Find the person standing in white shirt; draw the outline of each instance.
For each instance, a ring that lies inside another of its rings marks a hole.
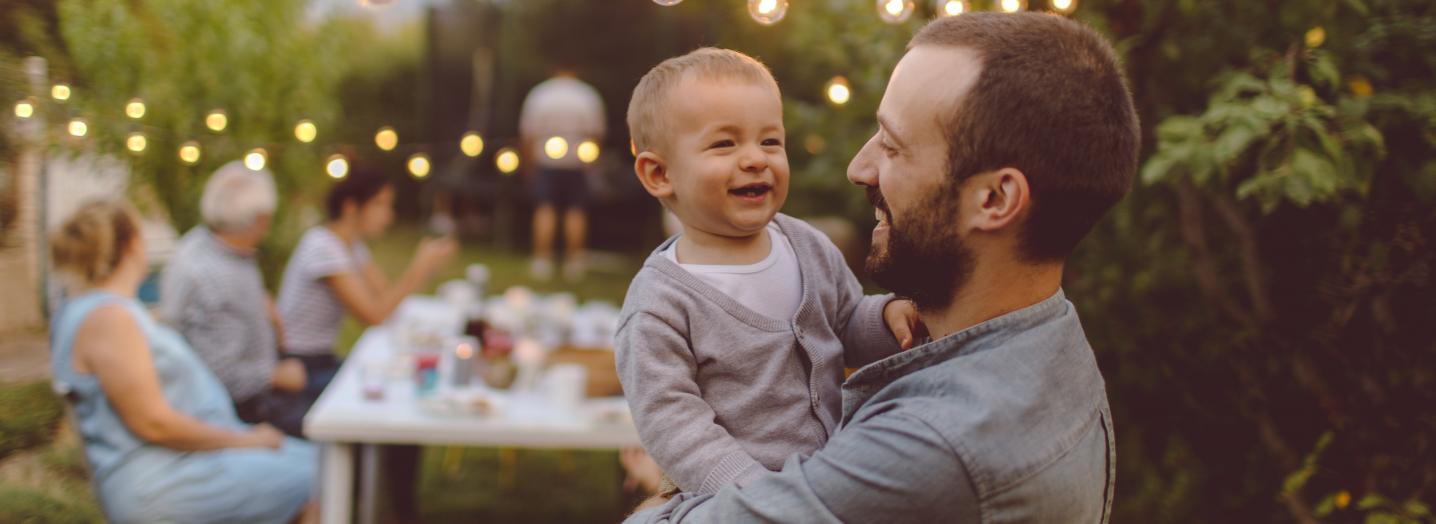
[[[600,142],[606,133],[605,112],[602,99],[594,88],[566,72],[560,72],[556,76],[537,85],[528,94],[520,111],[520,133],[524,152],[536,167],[532,184],[536,206],[533,218],[533,260],[530,273],[538,280],[547,280],[552,277],[554,267],[553,246],[559,210],[563,210],[564,234],[566,242],[564,276],[571,281],[581,280],[586,269],[584,254],[587,229],[586,207],[589,195],[584,163],[578,157],[579,146],[586,141]]]

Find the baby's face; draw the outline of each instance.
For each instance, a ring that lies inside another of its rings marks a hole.
[[[710,234],[729,237],[749,236],[761,232],[781,208],[787,196],[789,176],[780,96],[774,87],[740,80],[718,81],[688,77],[670,94],[667,103],[672,131],[664,154],[674,193],[668,204],[687,228],[695,228]]]

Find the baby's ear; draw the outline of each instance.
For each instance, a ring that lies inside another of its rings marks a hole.
[[[671,196],[674,191],[664,159],[656,153],[650,151],[646,151],[639,154],[635,160],[634,169],[637,177],[647,192],[654,197],[662,199]]]

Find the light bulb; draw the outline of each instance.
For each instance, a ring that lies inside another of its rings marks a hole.
[[[182,145],[179,151],[179,157],[185,164],[192,165],[196,164],[199,160],[201,156],[201,152],[199,144],[194,141],[189,141]]]
[[[512,174],[519,168],[520,162],[519,156],[512,148],[503,148],[498,153],[495,159],[496,165],[501,172],[505,174]]]
[[[397,132],[391,127],[386,126],[376,132],[374,141],[377,147],[384,151],[391,151],[397,147],[398,137]]]
[[[243,161],[245,167],[253,171],[258,171],[263,170],[267,162],[267,154],[265,150],[261,148],[257,148],[250,151],[244,156]]]
[[[214,132],[221,132],[227,127],[228,121],[226,113],[222,110],[213,110],[206,115],[205,120],[205,124],[207,128]]]
[[[846,79],[840,75],[830,80],[824,90],[829,101],[835,105],[844,105],[850,100],[851,94],[850,88]]]
[[[937,0],[936,5],[936,11],[939,16],[957,16],[969,12],[971,7],[967,0]]]
[[[597,143],[591,140],[586,140],[577,147],[577,155],[582,162],[586,164],[590,164],[594,162],[598,159],[600,152],[600,148]]]
[[[999,0],[998,6],[1001,11],[1009,13],[1015,13],[1026,9],[1027,5],[1027,0]]]
[[[147,148],[147,139],[142,133],[134,132],[129,135],[126,140],[126,148],[133,153],[141,153]]]
[[[788,0],[748,0],[748,8],[750,16],[756,21],[763,25],[772,25],[777,23],[783,19],[788,9]]]
[[[566,156],[568,149],[568,143],[564,138],[555,136],[548,139],[544,145],[544,152],[549,158],[557,160]]]
[[[34,115],[35,107],[33,103],[27,100],[23,100],[16,103],[14,110],[14,114],[21,119],[29,119]]]
[[[410,173],[416,178],[421,179],[426,177],[430,172],[431,165],[427,155],[421,153],[410,156],[407,163],[407,167]]]
[[[67,128],[69,134],[75,137],[82,137],[86,135],[88,131],[88,127],[86,121],[79,118],[75,118],[70,121]]]
[[[1052,0],[1051,6],[1057,13],[1068,14],[1072,12],[1076,9],[1079,0]]]
[[[480,155],[484,148],[484,141],[479,133],[471,131],[463,135],[460,142],[460,148],[463,154],[469,157],[476,157]]]
[[[327,160],[325,166],[325,171],[331,178],[338,179],[342,179],[347,175],[349,168],[347,160],[342,154],[333,154]]]
[[[909,19],[915,10],[915,4],[913,0],[876,0],[878,14],[883,21],[892,24],[898,24],[904,22]]]
[[[51,94],[53,99],[60,101],[66,101],[72,96],[71,88],[65,84],[57,84],[52,87]]]
[[[146,107],[142,100],[138,98],[133,98],[125,105],[125,113],[129,118],[139,120],[146,114]]]
[[[303,143],[309,143],[314,141],[317,136],[317,127],[315,123],[307,119],[302,119],[296,125],[294,131],[296,138]]]

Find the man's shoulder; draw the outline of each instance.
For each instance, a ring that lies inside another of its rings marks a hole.
[[[892,412],[919,419],[936,431],[950,445],[972,475],[979,492],[1001,491],[1024,481],[1038,472],[1065,460],[1086,458],[1086,450],[1074,457],[1073,450],[1087,446],[1108,410],[1105,389],[1094,363],[1064,353],[1090,351],[1084,344],[1079,347],[1051,349],[1049,361],[1031,366],[1011,361],[1032,355],[1004,354],[999,349],[947,360],[916,371],[892,383],[859,411]]]

